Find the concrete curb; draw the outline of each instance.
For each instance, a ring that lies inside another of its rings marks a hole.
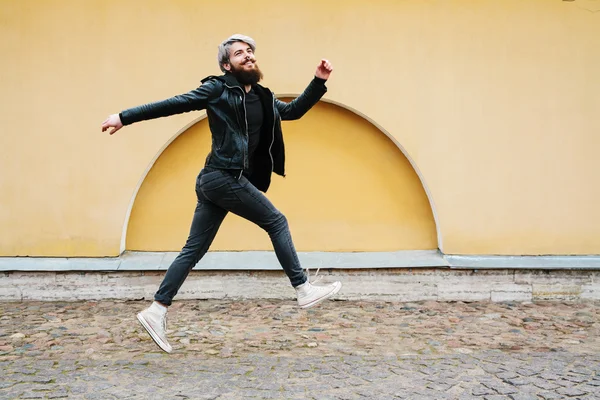
[[[302,252],[298,254],[304,268],[359,269],[403,268],[428,268],[432,267],[466,269],[537,269],[550,270],[559,269],[600,270],[600,256],[593,255],[587,256],[479,256],[445,255],[436,250],[381,252]],[[0,257],[0,271],[149,271],[166,270],[179,253],[173,252],[126,252],[118,257],[90,258],[14,257]],[[270,251],[249,251],[247,252],[210,252],[196,265],[195,270],[247,271],[279,271],[281,268],[274,253]]]

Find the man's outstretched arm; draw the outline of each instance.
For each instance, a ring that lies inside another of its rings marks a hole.
[[[315,77],[301,95],[289,103],[285,103],[275,98],[276,105],[281,116],[282,120],[293,120],[298,119],[302,116],[320,100],[327,90],[325,83],[329,77],[333,69],[331,64],[328,60],[322,59],[318,65],[315,73]]]
[[[213,97],[217,91],[217,87],[220,83],[215,80],[209,80],[196,89],[184,94],[175,96],[168,99],[143,105],[125,110],[118,114],[112,114],[102,123],[102,132],[114,128],[109,132],[110,136],[123,127],[137,122],[198,110],[205,109],[209,100]]]

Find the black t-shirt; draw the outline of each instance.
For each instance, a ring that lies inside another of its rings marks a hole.
[[[252,160],[253,154],[257,147],[260,139],[260,133],[263,121],[263,108],[259,97],[253,88],[246,95],[245,101],[246,111],[246,116],[248,127],[248,136],[249,140],[248,147],[249,152],[248,156],[250,164],[250,168],[252,168]]]

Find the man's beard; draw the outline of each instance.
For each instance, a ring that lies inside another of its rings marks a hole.
[[[255,62],[255,68],[251,70],[245,70],[243,66],[239,69],[237,69],[231,64],[231,72],[233,76],[237,79],[240,84],[245,85],[253,85],[259,82],[263,77],[263,75],[259,68]]]

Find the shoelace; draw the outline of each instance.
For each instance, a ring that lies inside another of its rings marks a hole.
[[[317,270],[314,276],[315,280],[311,280],[310,277],[310,270],[307,266],[306,270],[307,272],[308,282],[312,284],[315,283],[319,282],[323,277],[322,276],[318,276],[319,270],[320,272],[320,266]]]

